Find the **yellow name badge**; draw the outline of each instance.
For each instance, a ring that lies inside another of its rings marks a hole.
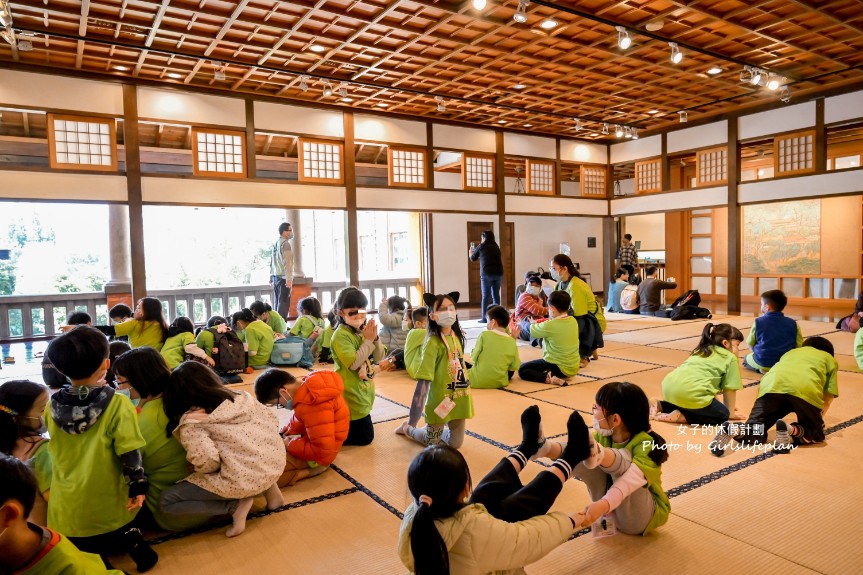
[[[447,417],[451,412],[455,408],[456,404],[448,395],[441,402],[434,410],[434,411],[439,417],[443,419]]]

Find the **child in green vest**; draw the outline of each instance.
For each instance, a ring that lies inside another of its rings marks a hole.
[[[589,441],[591,456],[574,467],[572,476],[586,483],[592,502],[579,514],[581,527],[590,526],[604,518],[609,522],[614,521],[619,532],[645,535],[667,522],[670,511],[670,502],[661,485],[661,466],[668,458],[666,441],[650,428],[648,398],[639,386],[626,382],[612,382],[604,385],[597,391],[593,408],[593,425],[595,432]],[[547,440],[535,456],[554,459],[569,446]],[[607,517],[614,511],[613,519]]]
[[[423,299],[428,307],[429,317],[428,334],[423,346],[421,359],[416,371],[417,384],[410,410],[410,419],[397,428],[396,433],[404,435],[423,445],[433,445],[444,443],[456,449],[462,445],[466,429],[466,420],[474,417],[474,411],[468,372],[464,358],[464,335],[458,322],[456,307],[459,297],[458,291],[447,294],[424,294]],[[416,427],[422,412],[427,425],[422,428]]]
[[[327,322],[323,319],[320,302],[315,297],[308,297],[303,299],[298,303],[297,310],[301,317],[296,322],[289,332],[289,335],[299,336],[307,340],[315,358],[321,354],[323,343],[322,337],[327,326]]]
[[[427,335],[428,319],[428,312],[426,307],[419,307],[411,310],[411,323],[413,327],[408,333],[405,343],[403,358],[404,364],[409,376],[414,380],[416,376],[416,369],[418,368],[421,357],[422,347]]]
[[[0,484],[3,488],[0,492],[0,531],[3,535],[0,539],[0,572],[18,575],[53,575],[57,574],[122,575],[120,570],[107,570],[99,556],[80,551],[65,537],[55,531],[28,522],[27,518],[32,512],[37,491],[37,481],[25,463],[11,456],[0,454]]]
[[[340,293],[336,303],[339,324],[334,333],[331,342],[332,356],[337,373],[341,376],[344,384],[344,396],[351,413],[349,433],[343,445],[369,445],[374,438],[374,427],[370,416],[375,397],[375,388],[374,384],[375,364],[383,358],[385,353],[384,347],[378,336],[376,322],[372,318],[367,319],[368,300],[364,293],[355,287],[348,287]]]
[[[486,311],[487,329],[481,333],[471,354],[472,366],[469,370],[469,377],[471,388],[489,388],[494,389],[506,387],[509,383],[514,373],[521,365],[516,341],[505,331],[511,318],[509,313],[503,306],[492,306]]]
[[[175,319],[169,327],[168,336],[160,352],[169,368],[173,369],[185,360],[187,354],[200,358],[212,367],[216,362],[201,348],[197,345],[194,333],[194,325],[190,318],[181,316]]]
[[[542,322],[531,319],[530,338],[543,338],[543,358],[523,363],[519,369],[519,375],[522,380],[564,386],[568,384],[566,378],[576,375],[580,367],[579,344],[579,325],[576,319],[568,313],[572,299],[565,290],[552,291],[548,299],[550,320]]]
[[[93,326],[107,336],[128,336],[128,341],[132,348],[147,346],[160,350],[167,336],[169,328],[164,316],[164,311],[160,300],[150,297],[145,297],[138,301],[134,313],[133,319],[112,325],[102,326]],[[60,329],[65,332],[69,331],[74,326],[64,326]]]
[[[239,333],[241,331],[245,333],[245,342],[248,348],[249,366],[255,369],[265,369],[268,365],[274,346],[274,333],[267,323],[257,319],[248,308],[234,313],[232,317],[234,330]]]
[[[253,302],[248,308],[257,319],[269,325],[275,334],[284,334],[287,327],[286,320],[267,303],[259,300]]]
[[[129,552],[141,572],[149,569],[158,561],[158,556],[143,539],[134,521],[146,498],[148,482],[143,469],[140,449],[146,446],[138,425],[137,414],[129,398],[106,386],[103,380],[109,367],[109,347],[106,337],[93,327],[81,326],[53,340],[48,349],[55,367],[70,380],[71,386],[54,394],[49,403],[46,421],[51,440],[47,446],[52,462],[52,477],[47,526],[64,534],[81,550],[102,555],[108,567],[106,556]]]

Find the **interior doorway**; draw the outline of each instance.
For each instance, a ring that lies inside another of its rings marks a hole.
[[[510,297],[509,292],[514,281],[514,223],[506,222],[500,237],[495,236],[502,250],[502,257],[504,268],[504,276],[501,287],[501,304],[507,307]],[[481,305],[481,297],[480,263],[468,260],[468,284],[469,288],[468,301],[471,305]],[[494,228],[494,222],[467,222],[467,244],[464,250],[468,251],[472,242],[478,246],[481,242],[481,232]]]

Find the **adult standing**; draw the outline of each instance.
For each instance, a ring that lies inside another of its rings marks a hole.
[[[627,233],[623,237],[622,243],[619,249],[618,255],[619,263],[619,267],[627,270],[630,276],[634,275],[638,265],[638,253],[636,248],[632,241],[632,235]]]
[[[290,241],[293,237],[293,231],[290,223],[284,222],[278,227],[279,237],[272,247],[270,263],[271,284],[273,285],[276,310],[281,317],[288,318],[290,314],[290,306],[294,264],[293,252]]]
[[[480,261],[480,272],[482,297],[481,302],[481,311],[482,317],[478,322],[486,323],[485,313],[490,305],[500,305],[500,289],[502,284],[504,271],[500,247],[496,242],[492,229],[482,232],[480,245],[469,250],[469,257],[471,261]]]

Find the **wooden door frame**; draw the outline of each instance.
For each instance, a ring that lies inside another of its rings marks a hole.
[[[500,247],[504,266],[504,277],[501,286],[501,305],[508,308],[510,292],[514,285],[513,281],[517,274],[515,270],[515,243],[514,239],[515,231],[514,222],[504,222],[505,228],[510,230],[511,237],[509,246],[505,246],[503,229],[499,229],[496,234],[497,241]],[[466,222],[467,230],[467,240],[466,251],[471,241],[471,225],[484,225],[483,230],[495,228],[494,222],[470,221]],[[468,290],[467,299],[463,300],[471,305],[481,305],[481,285],[477,286],[480,294],[480,301],[471,300],[471,286],[470,265],[479,265],[479,262],[468,262]],[[479,238],[475,238],[476,243],[479,245]]]

